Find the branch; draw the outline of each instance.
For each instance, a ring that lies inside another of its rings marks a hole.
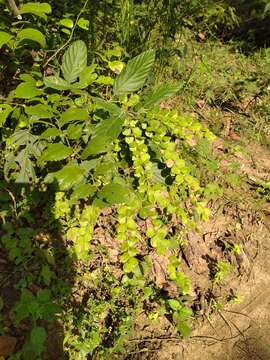
[[[21,18],[20,12],[14,0],[6,0],[8,4],[8,5],[12,12],[14,16],[14,17]]]

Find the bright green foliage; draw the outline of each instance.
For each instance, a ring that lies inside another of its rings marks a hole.
[[[219,283],[225,279],[232,271],[234,268],[234,266],[228,262],[224,261],[219,261],[217,264],[217,270],[215,274],[214,281],[215,283]]]
[[[0,181],[1,197],[4,203],[0,216],[3,223],[1,242],[9,259],[18,269],[21,278],[18,284],[21,296],[14,308],[17,326],[30,324],[25,335],[25,343],[18,354],[24,359],[43,358],[47,336],[43,324],[53,320],[60,309],[53,300],[61,304],[63,324],[65,330],[64,347],[70,359],[109,358],[125,355],[125,348],[136,318],[143,312],[152,321],[166,314],[182,337],[188,337],[191,331],[190,322],[193,317],[190,280],[185,274],[179,252],[188,232],[197,230],[200,222],[207,220],[210,214],[205,197],[215,199],[222,195],[222,187],[210,182],[206,184],[200,180],[200,168],[213,173],[219,168],[209,149],[214,135],[194,117],[173,109],[166,109],[166,100],[189,87],[189,81],[197,90],[193,102],[203,93],[208,93],[208,100],[217,99],[223,88],[219,81],[213,95],[209,91],[216,79],[208,78],[208,70],[212,64],[210,55],[196,63],[186,84],[183,79],[186,72],[184,49],[177,61],[181,80],[151,88],[157,70],[155,59],[162,63],[171,60],[170,56],[163,56],[163,46],[156,52],[154,48],[179,34],[185,24],[196,25],[197,30],[213,31],[214,25],[205,30],[201,20],[208,17],[210,24],[215,16],[225,29],[229,12],[231,21],[226,28],[231,28],[236,21],[234,14],[223,2],[193,1],[194,14],[189,8],[189,2],[158,1],[140,2],[124,0],[110,3],[106,13],[99,2],[60,2],[51,6],[47,3],[34,2],[22,3],[20,9],[25,20],[16,22],[10,27],[11,20],[6,21],[0,34],[0,46],[13,67],[13,76],[3,94],[0,107],[1,153],[0,159],[3,170]],[[164,257],[168,262],[164,267],[165,281],[176,290],[163,296],[163,290],[154,280],[155,262]],[[214,282],[220,282],[230,270],[230,263],[220,262],[217,266]],[[103,34],[93,31],[103,21]],[[9,189],[10,183],[15,183],[14,195]],[[130,59],[126,62],[128,55],[124,48],[130,49]],[[115,20],[118,33],[112,33]],[[233,75],[228,71],[227,85]],[[74,8],[79,10],[76,18]],[[237,252],[235,247],[229,250]]]
[[[145,52],[130,60],[124,69],[121,73],[116,79],[114,85],[114,91],[116,95],[121,95],[137,91],[143,86],[150,69],[154,62],[155,58],[155,52],[152,50],[148,50],[150,51]]]
[[[69,82],[69,83],[73,83],[85,68],[87,64],[87,49],[85,43],[82,41],[78,40],[71,45],[65,53],[63,57],[63,60],[61,69],[65,80]]]

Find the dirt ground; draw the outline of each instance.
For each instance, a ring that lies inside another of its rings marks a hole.
[[[250,280],[240,283],[238,288],[238,292],[244,298],[241,304],[227,306],[217,314],[204,321],[199,328],[195,330],[191,339],[181,344],[163,343],[162,349],[156,355],[151,358],[155,359],[172,360],[200,360],[204,359],[211,360],[270,360],[270,260],[270,232],[261,229],[260,250],[257,260],[253,267]]]
[[[140,360],[270,360],[270,215],[269,202],[261,203],[258,197],[258,204],[253,206],[256,199],[252,199],[249,181],[269,179],[270,171],[270,155],[268,150],[252,143],[247,149],[251,155],[249,159],[240,155],[236,155],[241,164],[241,171],[248,179],[246,185],[238,190],[239,194],[235,194],[235,200],[226,204],[224,200],[213,205],[211,220],[203,225],[201,231],[189,234],[186,245],[182,250],[182,264],[183,272],[190,278],[193,285],[192,291],[195,298],[200,299],[195,312],[202,315],[193,324],[193,332],[191,338],[185,341],[181,340],[173,330],[168,319],[164,319],[153,325],[147,326],[143,320],[138,322],[136,344],[130,358]],[[234,271],[221,284],[213,284],[211,277],[211,267],[216,265],[219,260],[225,260],[234,265]],[[221,302],[228,294],[239,295],[240,302],[236,303],[229,303],[213,312],[209,305],[209,297]],[[241,256],[234,254],[225,247],[227,243],[238,244],[241,249]]]

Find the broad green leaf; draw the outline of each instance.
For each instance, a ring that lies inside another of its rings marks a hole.
[[[63,18],[65,19],[61,19],[59,22],[59,24],[70,29],[72,29],[74,25],[73,21],[72,20],[68,18]]]
[[[113,85],[114,81],[112,77],[108,76],[107,76],[102,75],[98,77],[95,81],[95,83],[102,85]]]
[[[86,199],[91,196],[95,193],[97,189],[94,185],[88,184],[79,184],[74,190],[71,196],[70,200],[72,201],[76,201],[82,199]]]
[[[82,108],[72,107],[63,112],[61,116],[60,121],[61,126],[62,126],[70,122],[79,120],[83,121],[88,120],[89,116],[87,110]]]
[[[67,164],[60,170],[56,172],[48,174],[48,175],[45,179],[46,182],[51,182],[55,179],[57,180],[60,190],[66,191],[73,187],[75,185],[82,181],[85,173],[84,169],[78,165],[74,164]]]
[[[2,124],[3,126],[7,118],[13,109],[12,108],[9,104],[0,104],[0,127],[2,127]]]
[[[44,83],[46,87],[52,88],[58,90],[68,90],[70,89],[70,85],[67,81],[60,77],[56,75],[52,76],[51,76],[44,78]]]
[[[109,137],[103,136],[95,136],[97,137],[92,137],[88,143],[81,156],[82,159],[85,159],[92,155],[94,155],[106,152],[110,150],[112,146],[112,139]]]
[[[182,336],[182,337],[187,338],[190,336],[192,331],[191,330],[189,326],[186,321],[179,321],[181,322],[177,323],[177,329]]]
[[[20,167],[20,171],[16,177],[16,183],[29,183],[34,180],[36,176],[35,173],[34,166],[32,162],[29,157],[30,157],[30,155],[28,151],[28,148],[26,147],[17,155],[16,160],[18,163]]]
[[[111,183],[109,184],[104,186],[101,191],[97,194],[97,198],[107,205],[111,205],[115,204],[124,203],[128,201],[128,198],[129,190],[127,186],[116,183]]]
[[[138,260],[136,258],[132,257],[123,265],[123,269],[126,273],[130,273],[131,272],[135,269],[138,264]]]
[[[41,47],[45,47],[46,45],[46,39],[45,37],[39,30],[31,28],[27,28],[22,30],[17,34],[17,40],[19,43],[25,40],[30,40],[39,43]]]
[[[69,35],[71,34],[71,30],[70,30],[66,28],[61,28],[61,32],[62,32]]]
[[[43,152],[39,159],[39,163],[42,163],[46,161],[57,161],[62,160],[66,158],[72,154],[73,150],[63,144],[59,143],[54,143],[56,144],[49,144],[48,146]]]
[[[155,105],[159,104],[160,102],[169,98],[173,96],[176,92],[180,90],[181,86],[182,85],[175,85],[165,84],[161,86],[156,90],[145,98],[144,107],[146,108],[150,108]]]
[[[29,13],[33,14],[42,18],[45,20],[47,19],[47,18],[46,14],[50,14],[52,11],[50,4],[46,3],[32,2],[27,2],[29,3],[21,4],[20,7],[20,14]]]
[[[46,332],[44,328],[40,326],[35,326],[32,330],[30,336],[30,341],[31,345],[34,350],[36,355],[40,355],[43,351],[45,347],[45,342],[47,337]]]
[[[82,136],[83,126],[82,124],[70,124],[67,129],[66,131],[68,138],[72,140],[76,140],[80,138]]]
[[[25,73],[22,74],[18,77],[24,82],[26,82],[31,83],[35,85],[36,83],[36,81],[32,75]]]
[[[14,95],[15,98],[28,99],[34,98],[42,93],[42,90],[38,89],[37,88],[34,83],[30,82],[25,82],[20,84],[15,88]]]
[[[137,56],[128,62],[126,66],[121,73],[116,79],[114,85],[114,93],[117,95],[121,95],[133,92],[139,90],[144,84],[151,67],[153,65],[155,58],[155,50],[149,50]]]
[[[80,73],[79,78],[79,82],[73,84],[76,88],[81,89],[82,89],[88,86],[92,83],[97,79],[97,74],[93,72],[96,66],[96,64],[95,64],[88,66]]]
[[[8,43],[12,38],[13,36],[3,31],[0,31],[0,49],[1,49],[3,45],[8,44]]]
[[[79,27],[85,30],[89,30],[89,20],[82,18],[80,18],[77,24]]]
[[[36,105],[25,107],[25,110],[26,114],[37,117],[37,118],[42,119],[48,119],[54,116],[53,115],[52,109],[50,106],[43,104],[38,104]]]
[[[174,299],[170,299],[169,298],[168,303],[172,310],[176,311],[180,310],[182,306],[179,302],[179,301]]]
[[[109,112],[110,115],[113,116],[119,117],[121,114],[121,108],[119,107],[115,104],[111,102],[104,100],[100,98],[92,98],[97,108],[97,109],[101,109],[107,112]]]
[[[121,132],[123,124],[123,118],[119,117],[118,118],[102,120],[95,128],[91,138],[87,145],[82,154],[82,159],[86,159],[88,156],[98,154],[104,152],[106,152],[111,145],[111,143],[114,139],[118,137]]]
[[[52,138],[54,138],[61,135],[61,134],[60,130],[56,129],[58,128],[52,127],[47,129],[40,135],[40,138],[45,139],[47,139],[51,137]]]
[[[76,81],[80,74],[85,68],[87,65],[87,48],[84,42],[80,40],[76,40],[73,44],[72,43],[65,53],[63,57],[63,62],[61,68],[64,78],[64,79],[70,83],[72,83]]]

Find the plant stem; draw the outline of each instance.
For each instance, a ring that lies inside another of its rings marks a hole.
[[[74,32],[78,22],[87,5],[89,1],[90,0],[86,0],[76,19],[73,27],[71,31],[70,35],[68,39],[61,47],[56,50],[53,54],[46,62],[43,67],[46,68],[47,66],[50,62],[52,60],[70,43],[73,37]]]

